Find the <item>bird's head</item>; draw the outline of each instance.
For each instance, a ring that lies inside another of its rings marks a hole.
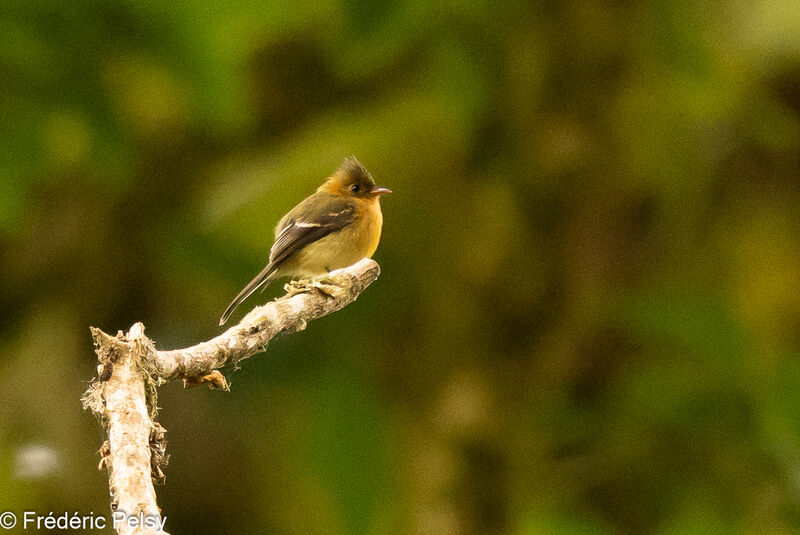
[[[351,156],[346,158],[338,170],[326,180],[326,182],[318,189],[334,195],[362,198],[373,198],[377,199],[380,195],[391,193],[390,189],[376,186],[375,181],[367,170],[356,158]]]

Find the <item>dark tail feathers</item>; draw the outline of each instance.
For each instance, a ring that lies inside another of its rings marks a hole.
[[[252,280],[247,284],[228,306],[222,315],[219,324],[221,326],[228,320],[235,308],[260,287],[268,283],[275,278],[276,268],[270,263]]]

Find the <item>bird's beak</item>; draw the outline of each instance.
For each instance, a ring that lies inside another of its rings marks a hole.
[[[374,187],[370,192],[372,196],[378,196],[392,193],[392,190],[382,187]]]

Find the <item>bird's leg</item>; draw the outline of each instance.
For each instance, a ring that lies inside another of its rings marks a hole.
[[[342,289],[337,285],[328,283],[330,280],[327,274],[316,277],[293,280],[284,285],[284,290],[291,296],[301,293],[310,292],[315,289],[328,296],[334,298],[339,297],[342,293]]]

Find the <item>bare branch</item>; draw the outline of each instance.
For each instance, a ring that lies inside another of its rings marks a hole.
[[[142,366],[155,352],[152,342],[145,336],[143,324],[137,323],[124,336],[121,332],[114,338],[93,327],[92,332],[99,361],[99,378],[107,377],[104,381],[96,380],[84,396],[84,408],[91,408],[105,425],[108,432],[108,439],[101,448],[101,467],[108,468],[112,510],[115,514],[130,517],[145,515],[160,522],[160,515],[153,485],[151,462],[151,436],[160,426],[153,421],[155,414],[154,400],[148,398],[148,383],[150,378],[142,375]],[[127,522],[119,522],[117,531],[120,535],[137,534],[157,534],[160,530],[137,527]]]
[[[185,349],[157,352],[156,363],[159,377],[164,380],[202,378],[231,362],[235,363],[263,351],[270,340],[281,332],[293,332],[305,329],[307,322],[338,310],[355,300],[362,291],[380,275],[380,269],[377,263],[367,258],[350,267],[332,272],[322,291],[315,291],[291,294],[253,309],[239,323],[213,339]]]
[[[97,376],[83,397],[84,407],[92,410],[107,430],[109,438],[100,449],[101,459],[99,468],[108,468],[113,511],[131,516],[142,515],[162,521],[157,505],[153,482],[164,483],[163,469],[167,462],[165,429],[155,421],[157,414],[157,385],[167,380],[182,379],[187,387],[205,383],[217,388],[228,389],[224,376],[216,370],[230,363],[235,364],[264,350],[271,339],[281,332],[295,332],[304,329],[307,322],[338,310],[355,300],[361,292],[379,276],[380,269],[377,263],[367,258],[349,267],[332,272],[323,284],[315,283],[286,285],[289,292],[286,296],[255,308],[238,324],[213,339],[188,348],[168,351],[156,351],[153,342],[144,335],[144,325],[136,323],[127,334],[119,333],[114,337],[92,327],[99,363]],[[134,526],[122,521],[116,528],[120,535],[165,533],[157,528]]]

